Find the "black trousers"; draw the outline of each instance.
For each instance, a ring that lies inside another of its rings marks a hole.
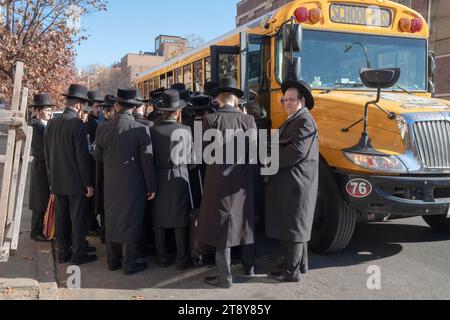
[[[126,268],[133,267],[137,263],[138,259],[138,255],[137,246],[135,243],[131,244],[123,244],[112,242],[106,242],[107,256],[107,261],[109,266],[115,266],[119,263],[122,263],[123,267]]]
[[[43,226],[44,222],[45,212],[35,211],[32,212],[31,229],[31,235],[30,233],[31,238],[34,238],[39,236],[43,236]]]
[[[216,248],[215,260],[217,269],[217,274],[219,281],[223,284],[227,284],[231,285],[233,281],[232,279],[231,266],[231,248]],[[256,252],[256,246],[253,244],[249,245],[245,245],[241,246],[241,262],[247,272],[254,268],[255,264]]]
[[[60,257],[66,257],[72,255],[72,261],[75,262],[80,261],[83,257],[85,251],[86,241],[86,214],[87,216],[86,200],[86,196],[69,196],[55,195],[55,216],[56,240]]]
[[[188,228],[174,228],[177,255],[176,253],[176,265],[182,265],[188,262],[190,257],[189,255],[188,240]],[[170,260],[170,255],[168,246],[167,241],[167,229],[159,228],[154,228],[155,235],[155,239],[156,247],[158,255],[158,259],[163,263],[168,263]]]
[[[301,269],[302,262],[307,262],[307,252],[304,257],[304,252],[307,251],[307,245],[304,243],[300,243],[289,241],[280,241],[282,251],[284,258],[284,263],[282,272],[286,274],[289,277],[293,279],[299,279],[301,275]]]

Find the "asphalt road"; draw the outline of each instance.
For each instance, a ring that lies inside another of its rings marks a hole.
[[[233,268],[235,277],[233,289],[227,290],[211,288],[203,283],[203,277],[213,274],[214,268],[210,266],[192,269],[185,272],[177,272],[174,267],[161,269],[155,265],[154,258],[145,259],[150,265],[148,270],[140,274],[132,276],[124,276],[121,271],[108,272],[106,268],[105,249],[96,238],[89,239],[98,249],[99,261],[81,267],[81,289],[70,290],[65,288],[68,275],[66,271],[69,265],[57,265],[57,273],[60,299],[119,299],[123,300],[136,299],[192,299],[196,300],[219,299],[229,300],[244,299],[424,299],[450,299],[450,236],[436,234],[419,218],[406,219],[358,226],[355,236],[347,249],[335,254],[321,256],[312,254],[310,258],[310,272],[297,284],[275,283],[264,276],[267,272],[275,269],[279,259],[277,245],[269,240],[261,239],[258,243],[258,259],[257,276],[252,278],[240,276],[243,270],[237,261]],[[371,290],[367,285],[370,276]]]

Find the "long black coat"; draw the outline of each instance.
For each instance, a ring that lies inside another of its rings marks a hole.
[[[94,117],[95,116],[91,113],[89,113],[87,121],[85,125],[87,134],[89,135],[89,141],[92,145],[96,139],[96,132],[99,126],[99,125],[103,123],[103,121],[98,121],[101,119]]]
[[[156,192],[156,185],[153,158],[152,142],[148,128],[136,122],[130,111],[121,111],[114,120],[98,128],[96,137],[95,156],[97,161],[103,162],[104,170],[104,197],[106,240],[111,242],[134,245],[141,239],[147,198],[147,193]]]
[[[31,125],[33,128],[33,135],[31,147],[31,154],[34,158],[31,167],[30,180],[29,209],[33,211],[45,212],[47,208],[50,195],[50,189],[48,181],[48,175],[45,161],[44,144],[44,136],[45,126],[43,122],[37,119],[32,119]]]
[[[190,128],[174,121],[163,121],[161,124],[151,129],[151,133],[154,151],[155,166],[157,177],[158,192],[155,199],[151,202],[151,209],[153,220],[153,226],[157,228],[183,228],[188,227],[189,219],[188,215],[190,206],[189,189],[189,179],[187,165],[173,163],[171,155],[176,145],[185,147],[186,153],[190,154],[191,143]],[[176,130],[185,130],[186,134],[186,141],[180,143],[171,141],[171,135]]]
[[[279,156],[280,164],[279,172],[275,176],[270,176],[266,188],[266,233],[268,237],[285,241],[302,242],[310,241],[318,190],[319,166],[319,148],[317,127],[308,109],[302,108],[299,112],[281,126],[280,131]]]
[[[83,122],[74,110],[66,108],[62,116],[51,120],[46,128],[44,136],[44,143],[45,157],[49,175],[49,180],[52,193],[58,195],[76,196],[85,195],[87,191],[86,187],[94,186],[93,181],[91,165],[91,160],[88,148],[87,136]]]
[[[217,164],[207,165],[203,198],[201,204],[198,228],[198,239],[200,243],[214,247],[225,248],[250,244],[254,244],[255,218],[255,193],[258,174],[258,165],[248,164]],[[256,129],[256,124],[253,117],[245,114],[230,106],[225,106],[216,113],[206,117],[204,121],[204,132],[210,128],[220,130],[224,136],[226,129]],[[246,144],[245,153],[248,154],[250,145]],[[227,154],[226,148],[224,148],[224,160]]]

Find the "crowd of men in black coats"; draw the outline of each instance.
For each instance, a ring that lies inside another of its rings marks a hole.
[[[125,274],[130,275],[145,270],[148,264],[138,262],[152,242],[156,247],[157,263],[160,267],[167,267],[173,262],[167,235],[169,229],[174,230],[177,270],[184,270],[192,266],[189,237],[195,237],[196,242],[214,249],[218,275],[204,279],[210,285],[225,288],[232,287],[231,248],[241,247],[241,259],[247,276],[253,276],[255,271],[255,220],[257,198],[265,197],[266,236],[280,241],[284,259],[279,270],[268,275],[278,281],[299,282],[301,273],[307,273],[307,243],[310,239],[318,188],[318,163],[319,159],[318,130],[310,112],[315,104],[309,85],[302,81],[285,81],[282,86],[284,96],[281,102],[288,115],[287,121],[280,127],[279,146],[279,171],[266,180],[265,195],[258,194],[259,165],[250,163],[223,164],[215,163],[198,165],[174,162],[172,153],[178,142],[173,140],[173,133],[180,130],[191,133],[196,123],[200,123],[204,131],[215,129],[225,134],[226,129],[249,130],[256,129],[255,119],[239,106],[239,100],[245,94],[238,88],[235,79],[224,78],[218,83],[205,83],[205,94],[192,95],[182,84],[175,84],[169,90],[159,89],[152,93],[153,112],[146,112],[145,101],[137,90],[119,89],[116,96],[100,97],[97,91],[89,91],[84,86],[72,84],[65,95],[66,103],[62,116],[51,118],[53,105],[48,94],[36,94],[31,106],[34,110],[32,152],[33,158],[29,207],[33,212],[31,238],[36,241],[45,241],[42,226],[50,195],[54,195],[56,235],[58,262],[79,265],[97,260],[95,249],[85,240],[88,234],[101,236],[107,248],[107,261],[110,272],[123,268]],[[189,234],[191,221],[190,212],[199,207],[195,235]],[[192,142],[187,137],[184,147],[191,150]]]

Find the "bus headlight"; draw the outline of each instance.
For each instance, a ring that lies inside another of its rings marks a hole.
[[[366,169],[377,171],[392,173],[407,173],[407,169],[403,163],[395,156],[380,156],[361,154],[356,153],[344,152],[345,156],[356,165]]]

